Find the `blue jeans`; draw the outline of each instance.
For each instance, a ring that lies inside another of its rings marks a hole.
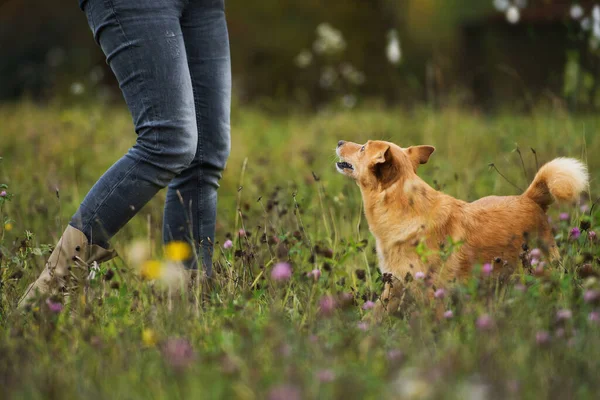
[[[83,231],[92,243],[108,248],[108,241],[161,189],[168,186],[164,213],[163,240],[192,242],[199,255],[187,263],[187,268],[198,268],[198,258],[209,276],[212,270],[212,253],[215,230],[218,183],[230,152],[230,124],[231,78],[229,43],[223,0],[83,0],[82,5],[95,39],[99,43],[118,82],[132,116],[137,138],[133,147],[102,176],[87,195],[69,224]]]

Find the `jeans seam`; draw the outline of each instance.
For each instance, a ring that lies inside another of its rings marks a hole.
[[[124,29],[120,20],[113,0],[105,0],[105,4],[110,8],[112,12],[120,31],[125,39],[126,43],[133,46],[139,46],[130,40]],[[148,109],[148,99],[145,97],[146,91],[142,89],[142,93],[140,93],[140,100],[144,109]],[[158,131],[154,129],[154,145],[156,149],[160,152],[158,144]],[[156,114],[154,108],[152,108],[152,115],[156,120]],[[144,74],[140,74],[142,82],[144,80],[143,75]]]
[[[127,43],[131,44],[132,43],[126,35],[116,11],[116,9],[112,0],[105,0],[106,3],[111,10],[119,28],[119,29],[123,35]]]
[[[203,242],[204,238],[200,235],[203,235],[203,222],[202,224],[203,217],[204,203],[203,199],[204,199],[201,181],[201,171],[203,163],[202,140],[202,125],[199,120],[203,117],[202,116],[199,111],[198,95],[194,83],[194,79],[191,67],[190,70],[190,76],[192,79],[192,89],[194,100],[198,140],[197,145],[197,153],[199,161],[199,164],[196,168],[196,192],[198,197],[197,199],[198,211],[197,209],[198,217],[196,222],[197,226],[197,237],[192,239],[196,241],[200,243],[194,243],[194,246],[199,245],[200,250],[200,254],[198,254],[199,264],[202,269],[206,267],[204,264],[204,246]]]

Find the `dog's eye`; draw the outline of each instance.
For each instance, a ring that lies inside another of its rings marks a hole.
[[[365,148],[365,146],[363,145],[360,150],[360,152],[364,152]]]

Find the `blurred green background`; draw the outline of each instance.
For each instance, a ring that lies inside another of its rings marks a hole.
[[[226,2],[230,33],[236,101],[252,104],[271,111],[285,111],[301,107],[311,110],[331,104],[349,108],[365,103],[411,106],[424,103],[439,106],[452,103],[490,110],[501,108],[527,111],[540,104],[567,107],[572,110],[595,110],[597,106],[598,39],[600,35],[600,10],[594,11],[594,2],[562,0],[323,0],[266,0],[254,1],[230,0]],[[26,96],[38,101],[60,98],[78,101],[91,98],[112,101],[120,98],[116,84],[100,50],[93,40],[77,0],[4,0],[0,5],[0,101],[11,101]]]

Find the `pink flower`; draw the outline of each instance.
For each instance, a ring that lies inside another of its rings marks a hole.
[[[587,303],[594,303],[600,300],[600,291],[596,290],[587,290],[584,294],[584,301]]]
[[[389,361],[393,362],[397,362],[401,361],[404,357],[404,355],[402,351],[397,349],[392,349],[394,350],[391,350],[386,353],[386,357]]]
[[[425,274],[423,272],[419,271],[415,273],[415,278],[418,279],[423,279],[425,278]]]
[[[558,311],[557,310],[556,316],[559,321],[571,319],[572,317],[572,311],[568,309],[562,309]]]
[[[530,257],[533,258],[537,258],[537,259],[541,258],[542,253],[540,249],[539,248],[535,248],[530,251]]]
[[[484,314],[480,316],[479,316],[476,322],[476,325],[479,330],[484,331],[490,330],[493,326],[493,320],[488,314]]]
[[[519,392],[520,385],[519,381],[515,380],[511,380],[507,382],[507,388],[510,393],[515,394]]]
[[[0,197],[5,197],[7,196],[7,192],[4,190],[0,192]]]
[[[271,278],[276,281],[286,281],[290,279],[292,275],[292,269],[290,264],[285,262],[278,262],[273,268],[271,272]]]
[[[448,310],[444,312],[444,318],[447,319],[452,319],[454,315],[452,310]]]
[[[536,333],[536,343],[539,345],[545,345],[549,343],[550,339],[550,334],[546,331],[540,331]]]
[[[597,237],[597,235],[595,231],[588,231],[588,237],[590,241],[595,241]]]
[[[484,276],[488,276],[492,273],[493,269],[493,268],[492,264],[488,263],[487,263],[483,265],[482,269],[482,273]]]
[[[518,283],[514,285],[515,290],[520,291],[518,292],[524,293],[527,289],[528,288],[524,285],[520,283]]]
[[[307,276],[310,278],[312,278],[316,281],[319,280],[319,279],[321,275],[321,271],[319,269],[315,269],[308,273],[307,272]]]
[[[583,213],[585,213],[589,211],[590,209],[588,204],[582,204],[580,207],[580,211]]]
[[[588,315],[588,320],[591,322],[596,323],[600,323],[600,312],[594,311]]]
[[[191,365],[195,360],[195,353],[190,343],[187,339],[179,338],[168,338],[162,346],[161,351],[164,359],[170,366],[176,369],[183,369]]]
[[[293,386],[289,385],[280,385],[272,388],[269,392],[268,396],[268,400],[301,400],[302,398],[301,394],[299,389]]]
[[[225,249],[229,249],[233,247],[233,242],[229,239],[228,239],[224,242],[223,246]]]
[[[363,321],[362,321],[357,324],[358,329],[362,331],[367,331],[369,326],[367,322]]]
[[[560,213],[559,218],[559,220],[564,221],[569,221],[570,219],[570,217],[568,213]]]
[[[332,315],[337,305],[334,297],[330,295],[325,295],[320,299],[319,306],[320,312],[324,315],[328,315],[326,316]]]
[[[539,264],[539,259],[537,258],[531,258],[530,262],[531,266],[535,266]]]
[[[335,379],[335,374],[332,370],[328,369],[322,369],[324,370],[319,370],[316,375],[318,380],[322,383],[326,383],[333,382]]]
[[[238,234],[241,237],[245,237],[246,235],[246,231],[243,229],[239,229]]]
[[[285,343],[278,348],[280,354],[284,357],[288,357],[290,356],[292,352],[292,348],[289,344]]]
[[[367,301],[363,304],[362,309],[364,310],[368,310],[372,309],[375,305],[376,304],[372,301]]]
[[[437,289],[434,294],[434,297],[438,299],[443,299],[445,296],[445,290],[442,288],[438,289]]]
[[[52,300],[48,298],[46,301],[46,303],[50,312],[57,314],[61,312],[63,310],[63,306],[61,303],[52,301]]]
[[[569,237],[574,240],[578,239],[580,236],[581,232],[579,228],[577,227],[573,227],[570,231],[570,233]]]

